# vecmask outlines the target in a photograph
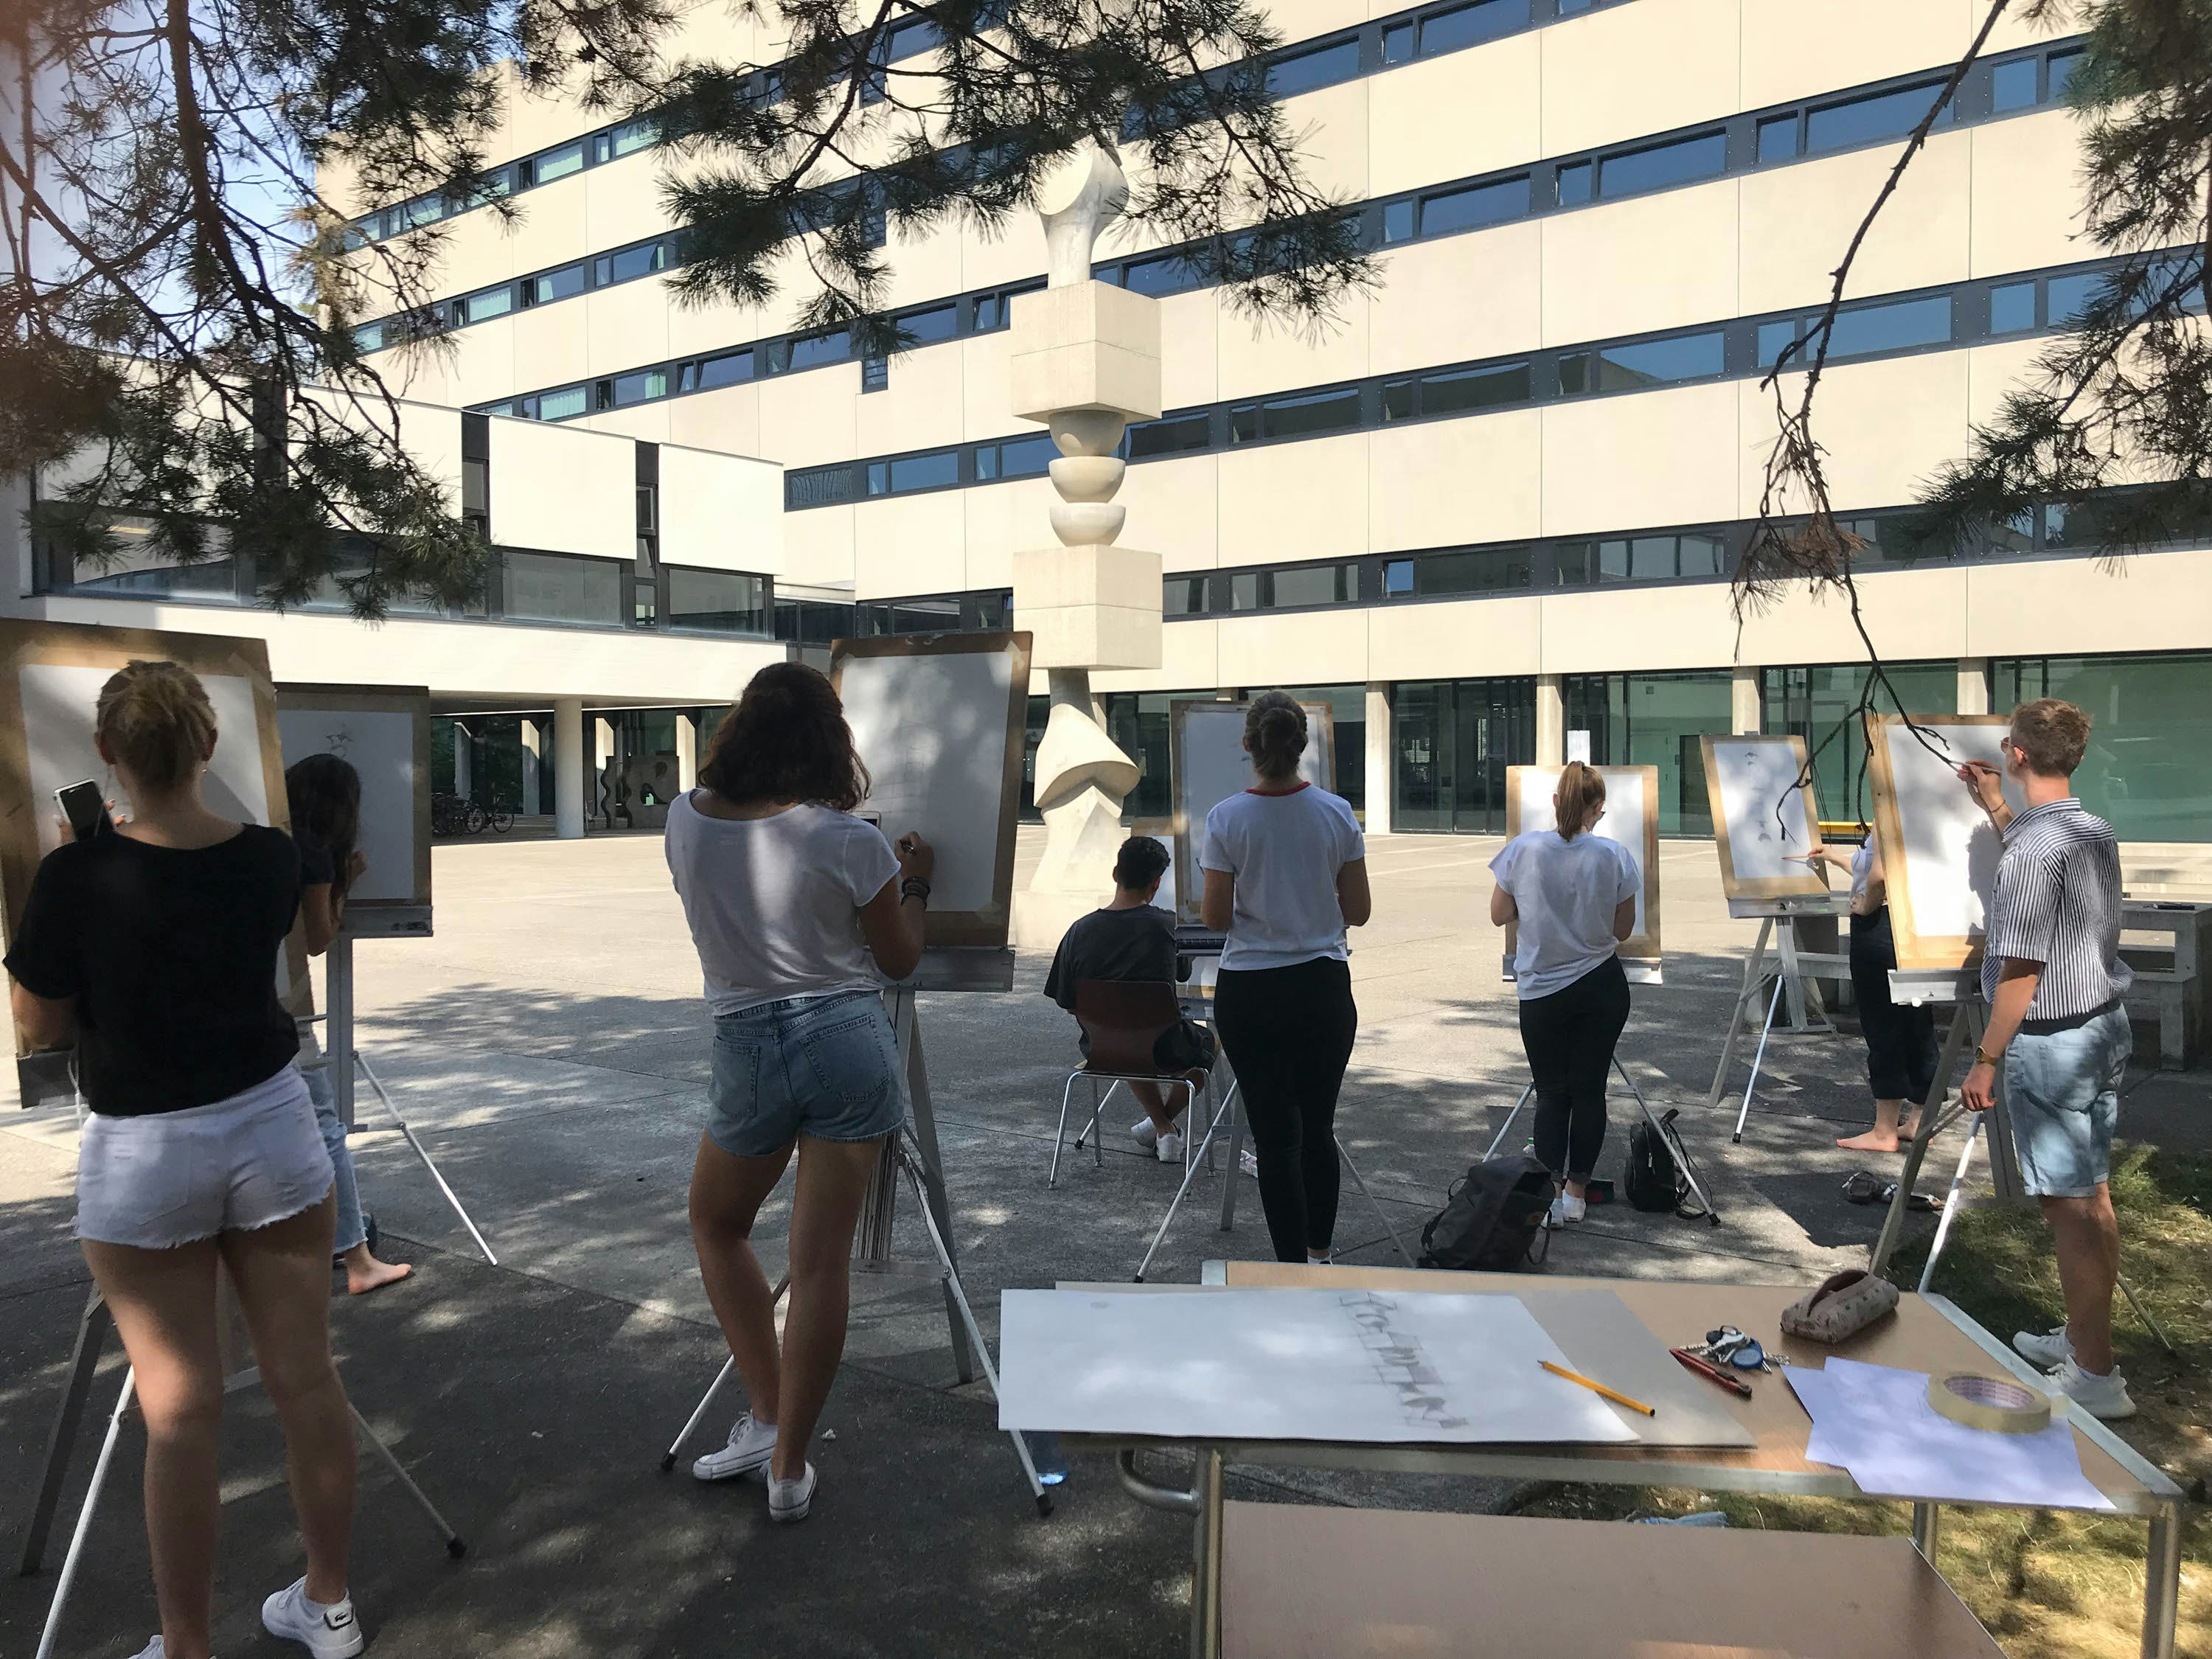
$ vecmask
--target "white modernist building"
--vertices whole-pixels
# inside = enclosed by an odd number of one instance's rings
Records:
[[[1821,306],[1850,234],[1986,9],[1957,0],[1281,0],[1273,78],[1322,184],[1358,202],[1383,280],[1317,340],[1242,321],[1176,253],[1106,231],[1091,275],[1158,301],[1160,417],[1129,426],[1121,543],[1161,556],[1164,620],[1158,666],[1095,668],[1087,684],[1109,733],[1139,765],[1130,813],[1165,811],[1168,702],[1279,684],[1334,705],[1341,785],[1376,829],[1499,830],[1507,764],[1559,758],[1578,730],[1597,760],[1658,766],[1666,834],[1707,830],[1698,737],[1727,730],[1825,731],[1856,696],[1864,651],[1841,606],[1789,602],[1737,625],[1726,582],[1756,512],[1774,418],[1759,375]],[[798,288],[763,308],[677,304],[668,278],[684,255],[662,207],[654,129],[517,94],[490,179],[520,216],[431,201],[351,204],[372,238],[441,218],[449,235],[434,325],[453,349],[402,369],[398,319],[364,331],[424,402],[489,416],[492,539],[520,560],[599,559],[636,580],[614,460],[572,471],[549,446],[621,441],[658,455],[662,495],[654,629],[594,616],[528,669],[498,654],[532,652],[555,625],[480,629],[482,673],[416,677],[502,708],[526,693],[726,701],[737,653],[678,635],[678,570],[757,578],[788,642],[839,634],[1016,625],[1017,555],[1047,544],[1052,442],[1015,411],[1009,351],[1048,266],[1044,230],[1027,219],[998,239],[886,227],[899,315],[917,346],[886,362],[856,356],[844,335],[797,332]],[[1868,538],[1867,623],[1917,710],[1972,712],[2047,692],[2082,702],[2100,722],[2082,793],[2120,826],[2137,869],[2185,863],[2212,819],[2212,549],[2191,543],[2138,554],[2117,578],[2081,552],[2055,506],[1960,556],[1915,556],[1895,514],[2019,380],[2102,268],[2078,232],[2076,125],[2059,102],[2081,44],[2004,21],[1858,258],[1820,399],[1835,498]],[[747,454],[781,466],[782,530],[728,535],[708,493],[678,504],[676,480]],[[714,0],[688,14],[684,50],[772,64],[769,25]],[[1823,816],[1858,817],[1835,749],[1820,768]],[[153,601],[47,598],[81,614]],[[932,49],[915,19],[894,55]],[[604,544],[574,529],[605,516]]]

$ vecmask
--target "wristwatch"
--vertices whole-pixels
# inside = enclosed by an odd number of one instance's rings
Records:
[[[2000,1061],[2001,1056],[1990,1054],[1978,1046],[1974,1056],[1975,1064],[1978,1066],[1985,1066],[1994,1068],[1997,1066]]]

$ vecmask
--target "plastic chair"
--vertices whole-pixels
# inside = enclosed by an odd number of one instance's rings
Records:
[[[1087,1062],[1067,1075],[1048,1187],[1055,1187],[1073,1087],[1080,1079],[1091,1080],[1093,1104],[1087,1127],[1078,1136],[1078,1150],[1090,1139],[1097,1164],[1103,1166],[1100,1127],[1103,1111],[1116,1085],[1141,1081],[1189,1088],[1188,1073],[1164,1073],[1152,1057],[1158,1038],[1180,1024],[1182,1017],[1175,985],[1165,981],[1115,981],[1085,980],[1076,985],[1075,1016],[1089,1041]],[[1185,1158],[1188,1163],[1195,1136],[1185,1135]],[[1211,1074],[1201,1090],[1211,1099]],[[1103,1095],[1096,1086],[1102,1079],[1109,1085]],[[1192,1090],[1194,1106],[1200,1090]]]

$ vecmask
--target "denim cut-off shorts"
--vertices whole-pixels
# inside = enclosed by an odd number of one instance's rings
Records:
[[[2092,1196],[2097,1185],[2106,1181],[2118,1108],[2118,1093],[2133,1042],[2125,1009],[2115,1006],[2075,1027],[2051,1032],[2015,1034],[2005,1053],[2004,1097],[2025,1191],[2037,1197],[2081,1198]]]
[[[707,1133],[717,1146],[736,1157],[764,1157],[781,1152],[801,1133],[823,1140],[860,1143],[897,1133],[905,1115],[893,1028],[878,993],[856,991],[767,1004],[716,1018]]]
[[[270,1079],[224,1100],[190,1109],[133,1116],[88,1115],[80,1137],[76,1230],[79,1238],[145,1249],[171,1248],[226,1232],[257,1230],[313,1207],[333,1189],[333,1170],[302,1075],[289,1063]]]

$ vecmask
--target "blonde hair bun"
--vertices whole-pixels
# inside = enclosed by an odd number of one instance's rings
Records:
[[[167,793],[186,783],[212,750],[218,732],[211,702],[199,678],[187,668],[167,660],[133,660],[107,680],[99,695],[95,713],[95,732],[114,759],[141,786],[156,793]]]

